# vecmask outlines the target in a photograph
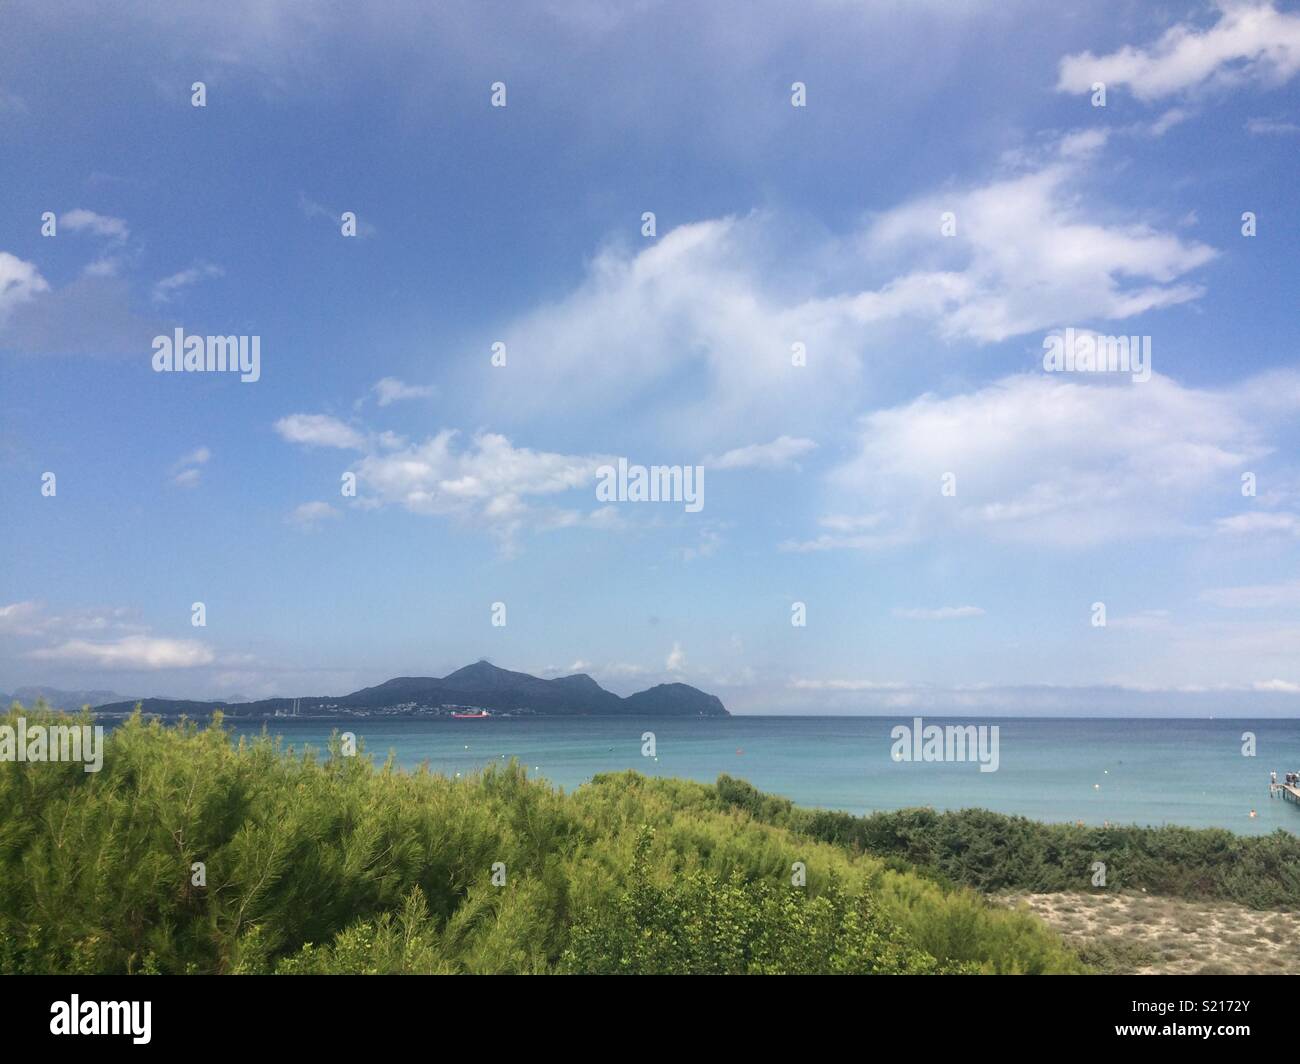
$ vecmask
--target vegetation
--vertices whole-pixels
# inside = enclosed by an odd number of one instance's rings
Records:
[[[1281,830],[1259,837],[1241,836],[1225,830],[1172,827],[1089,827],[1047,823],[975,809],[952,812],[912,809],[856,817],[846,813],[798,808],[786,800],[764,794],[746,782],[723,775],[715,788],[722,801],[761,822],[850,849],[897,860],[946,882],[970,886],[982,892],[1017,890],[1041,893],[1090,889],[1094,861],[1106,864],[1106,893],[1127,889],[1180,898],[1231,901],[1255,909],[1300,909],[1300,837]]]
[[[102,772],[86,773],[80,763],[0,764],[0,972],[92,973],[435,972],[1068,972],[1085,970],[1077,956],[1037,916],[990,903],[969,888],[949,886],[834,841],[823,841],[737,807],[735,780],[714,786],[623,773],[598,777],[572,794],[560,793],[511,764],[462,780],[375,764],[369,756],[291,754],[270,738],[234,741],[220,723],[166,725],[136,716],[107,736]],[[28,723],[53,722],[55,714],[28,711]],[[806,886],[794,886],[796,861],[806,867]]]

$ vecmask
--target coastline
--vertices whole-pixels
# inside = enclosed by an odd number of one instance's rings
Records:
[[[336,734],[325,753],[293,751],[283,741],[190,722],[166,725],[134,717],[106,735],[101,771],[85,772],[77,764],[0,762],[0,790],[25,830],[0,857],[0,878],[14,887],[0,905],[0,966],[9,971],[328,973],[358,971],[708,972],[1081,973],[1137,969],[1138,958],[1105,953],[1030,911],[1033,896],[1150,894],[1202,903],[1282,912],[1300,910],[1300,839],[1284,832],[1249,838],[1218,829],[1085,827],[1045,824],[975,809],[950,814],[915,808],[862,816],[801,807],[725,773],[709,784],[627,771],[599,772],[573,792],[554,786],[513,758],[459,778],[422,769],[398,771]],[[716,937],[736,905],[763,933],[723,943]],[[49,729],[78,719],[37,709],[27,715]],[[1006,896],[1019,892],[1028,902],[1009,908]]]

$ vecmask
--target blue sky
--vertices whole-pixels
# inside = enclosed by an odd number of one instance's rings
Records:
[[[134,3],[115,13],[75,2],[7,4],[0,50],[0,322],[0,691],[35,683],[181,698],[340,693],[396,675],[440,675],[478,657],[541,675],[586,671],[620,694],[676,679],[717,693],[734,712],[1282,713],[1300,705],[1300,387],[1294,326],[1300,278],[1300,10],[1261,3],[605,3],[504,4]],[[1044,371],[1044,339],[1065,330],[1150,338],[1152,376]],[[261,377],[153,371],[153,338],[185,333],[260,337]],[[705,505],[598,501],[597,468],[615,461],[704,467]],[[341,235],[342,212],[357,213],[358,235]]]

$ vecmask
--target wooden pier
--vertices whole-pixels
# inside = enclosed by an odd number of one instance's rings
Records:
[[[1270,783],[1270,797],[1280,797],[1295,804],[1300,805],[1300,788],[1293,784],[1285,783]]]

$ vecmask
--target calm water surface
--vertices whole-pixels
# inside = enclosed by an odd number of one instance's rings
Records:
[[[405,769],[427,762],[431,769],[451,776],[515,757],[532,773],[568,790],[578,787],[597,773],[625,770],[711,782],[725,772],[804,806],[844,810],[856,814],[914,806],[954,809],[978,807],[1044,821],[1218,827],[1252,835],[1282,828],[1300,834],[1300,807],[1268,796],[1268,771],[1300,771],[1300,720],[984,719],[970,723],[999,725],[999,769],[983,774],[976,763],[896,763],[890,759],[890,728],[911,718],[859,717],[734,717],[719,719],[624,720],[608,718],[447,720],[270,721],[266,728],[295,748],[323,748],[332,730],[352,731],[380,761],[391,752]],[[641,754],[644,731],[655,732],[657,761]],[[1256,733],[1257,757],[1242,756],[1242,732]],[[258,734],[260,724],[235,726],[239,734]],[[929,718],[926,723],[965,723],[954,718]]]

